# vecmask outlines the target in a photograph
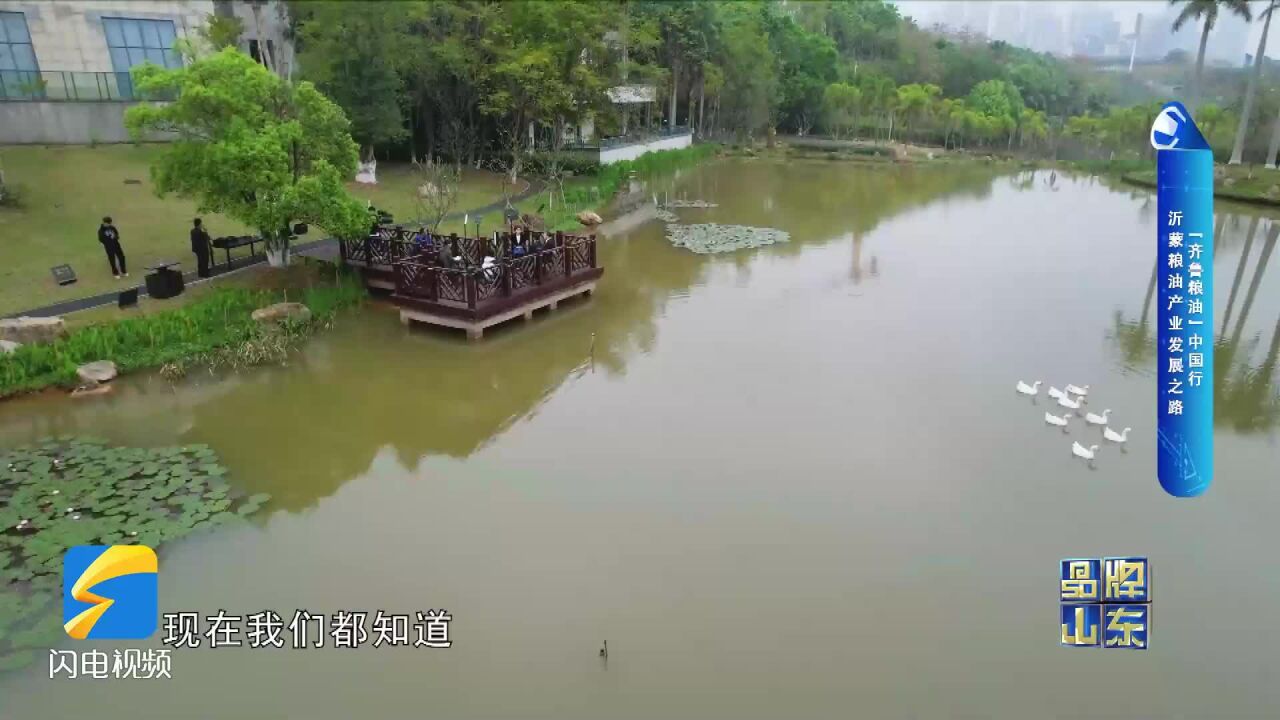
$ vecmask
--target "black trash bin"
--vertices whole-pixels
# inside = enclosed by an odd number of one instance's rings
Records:
[[[161,263],[148,269],[152,272],[145,276],[145,283],[148,295],[156,299],[165,299],[177,296],[184,291],[184,280],[177,262]]]

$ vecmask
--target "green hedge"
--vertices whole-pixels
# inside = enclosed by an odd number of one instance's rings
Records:
[[[53,343],[23,345],[10,355],[0,356],[0,397],[55,386],[70,386],[77,382],[76,368],[82,364],[98,360],[111,360],[124,372],[190,359],[211,351],[252,340],[261,332],[261,326],[250,318],[252,310],[283,300],[281,293],[241,288],[220,288],[186,305],[169,311],[90,326],[73,331],[66,337]],[[356,279],[340,274],[334,283],[311,287],[292,299],[306,304],[312,311],[312,325],[328,321],[339,309],[357,304],[365,293]]]

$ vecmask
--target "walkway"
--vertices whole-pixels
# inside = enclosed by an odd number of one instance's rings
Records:
[[[65,301],[29,310],[17,312],[3,316],[7,318],[24,316],[37,317],[57,316],[117,303],[119,293],[131,287],[122,285],[119,290],[83,298]],[[336,256],[337,242],[330,238],[291,245],[291,254],[325,260]],[[230,265],[219,265],[214,268],[211,279],[265,262],[265,254],[259,254],[233,260]],[[507,200],[501,199],[478,208],[450,213],[444,219],[449,221],[461,219],[469,215],[475,217],[505,209]],[[520,193],[511,197],[511,203],[518,203],[541,192],[545,187],[545,182],[538,180],[530,180],[526,189]],[[184,282],[189,286],[199,280],[195,272],[184,273]],[[138,285],[139,297],[147,296],[145,285]]]

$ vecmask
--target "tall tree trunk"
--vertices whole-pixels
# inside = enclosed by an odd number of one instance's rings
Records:
[[[675,132],[678,94],[679,62],[673,62],[671,70],[672,74],[671,81],[671,88],[669,106],[669,111],[668,126],[670,131]]]
[[[261,20],[261,2],[251,3],[253,17],[259,52],[259,56],[262,63],[268,70],[274,73],[275,69],[274,63],[268,48],[267,38],[263,35]]]
[[[691,131],[693,130],[695,117],[694,112],[696,94],[695,93],[696,88],[694,82],[695,77],[691,76],[686,99],[687,103],[686,119]]]
[[[698,96],[698,138],[702,138],[706,131],[705,124],[705,71],[700,74]]]
[[[1204,61],[1208,37],[1212,28],[1209,17],[1206,16],[1199,45],[1196,64],[1193,79],[1192,91],[1189,95],[1188,99],[1193,103],[1193,107],[1197,103],[1202,83],[1202,77]]]
[[[1266,57],[1266,47],[1270,25],[1272,17],[1270,2],[1268,8],[1265,12],[1266,17],[1254,61],[1253,70],[1249,79],[1237,131],[1229,164],[1236,165],[1242,163],[1243,150],[1257,90]]]

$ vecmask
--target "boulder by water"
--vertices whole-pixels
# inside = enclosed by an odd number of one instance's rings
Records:
[[[737,225],[727,225],[714,223],[685,225],[669,224],[667,228],[667,236],[674,246],[685,248],[700,254],[720,253],[764,246],[790,240],[789,233],[776,229]]]
[[[23,344],[9,340],[0,340],[0,354],[11,354],[17,350]]]
[[[108,382],[113,379],[118,375],[118,368],[114,362],[107,360],[101,360],[83,364],[77,368],[77,375],[83,382],[90,383],[103,383]]]
[[[0,319],[0,339],[24,344],[53,342],[66,336],[67,332],[64,320],[59,317],[24,317]]]
[[[293,302],[278,303],[254,310],[251,316],[253,320],[263,324],[277,324],[289,321],[304,323],[310,321],[312,314],[308,307],[301,303]]]
[[[582,211],[575,216],[579,223],[586,227],[593,227],[603,223],[601,216],[594,212],[590,211]]]
[[[72,397],[78,398],[106,394],[111,392],[114,386],[109,384],[93,382],[87,382],[73,389],[70,393]]]

